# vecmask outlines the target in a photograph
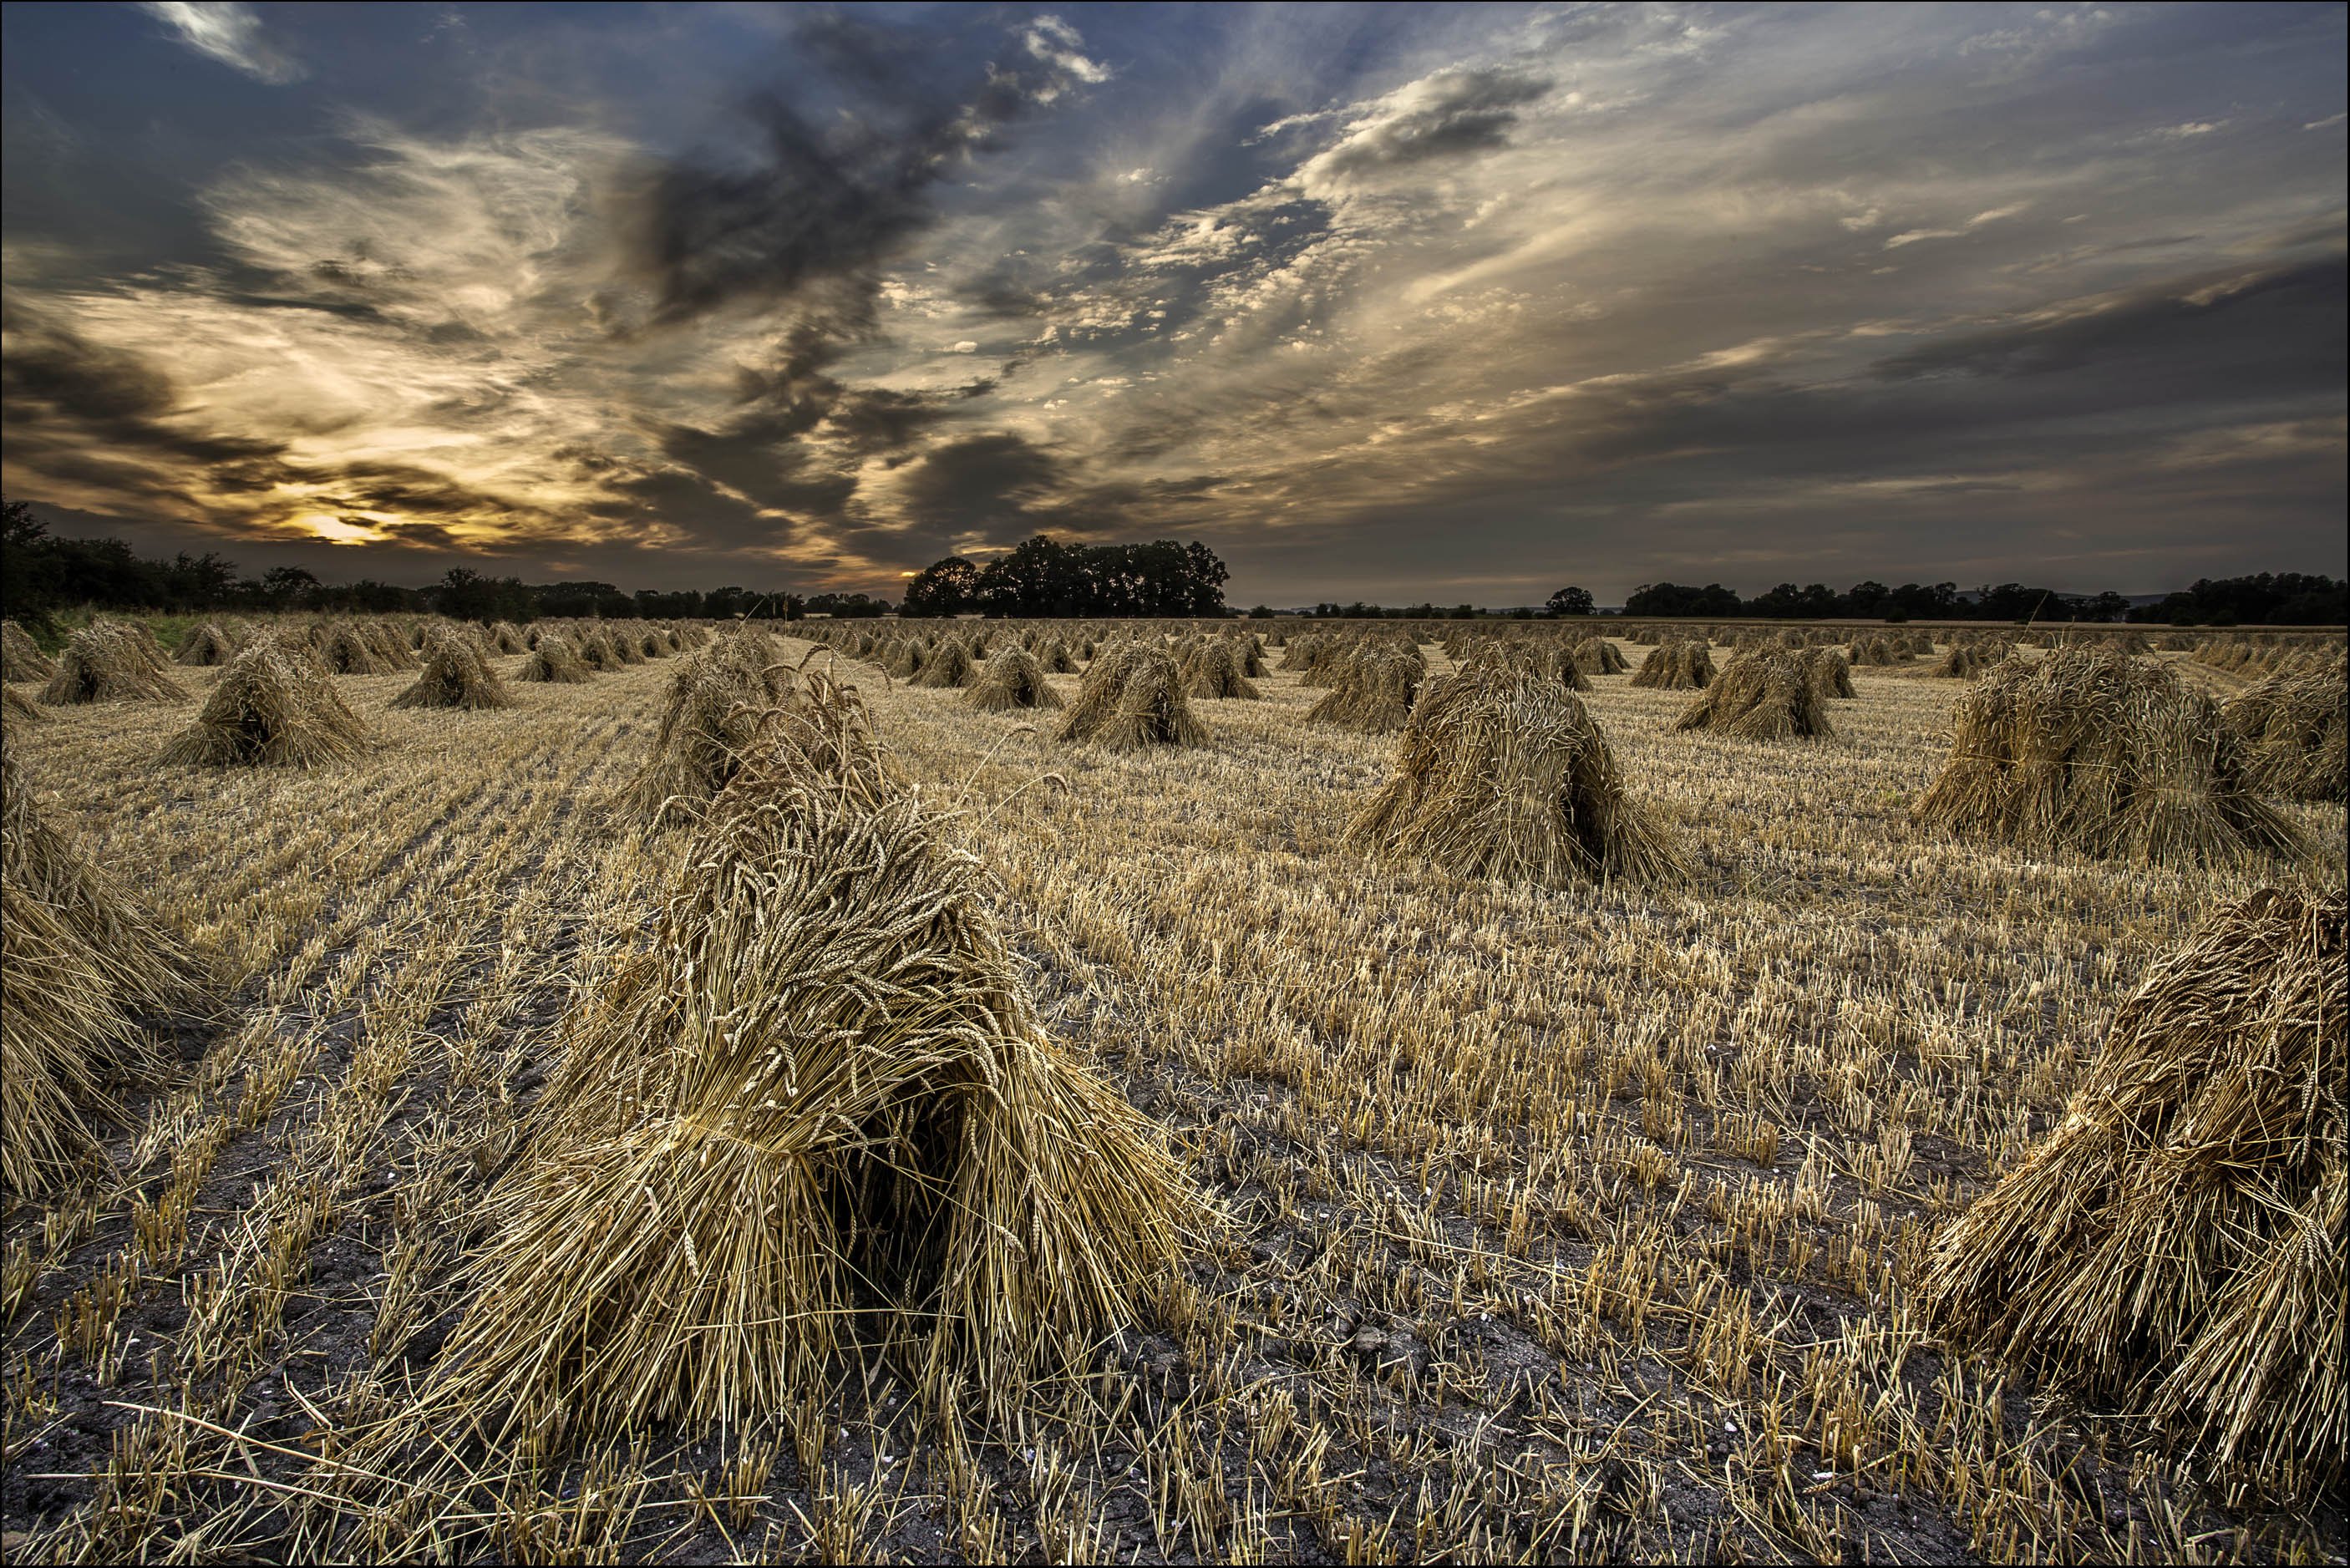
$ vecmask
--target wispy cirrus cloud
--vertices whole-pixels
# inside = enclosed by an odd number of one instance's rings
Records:
[[[283,85],[302,79],[308,72],[303,63],[265,33],[261,19],[249,5],[234,0],[143,0],[140,8],[167,25],[188,48],[267,84]]]

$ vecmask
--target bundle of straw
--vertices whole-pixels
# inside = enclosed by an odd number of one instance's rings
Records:
[[[416,681],[389,704],[395,709],[425,708],[472,710],[503,709],[514,706],[515,699],[472,638],[442,632],[429,644],[423,670]]]
[[[364,751],[367,728],[344,702],[328,677],[305,655],[294,655],[267,638],[238,655],[211,693],[192,724],[168,742],[158,761],[168,765],[275,765],[305,767],[353,758]]]
[[[386,672],[387,649],[348,621],[338,621],[327,628],[316,642],[316,657],[327,670],[338,675],[370,675]]]
[[[1842,649],[1832,646],[1820,645],[1807,648],[1799,655],[1807,680],[1818,696],[1824,699],[1856,699],[1856,691],[1851,679],[1850,667]]]
[[[187,635],[173,655],[173,662],[183,667],[213,667],[226,664],[237,655],[236,641],[216,623],[208,621]]]
[[[1000,649],[987,663],[983,676],[969,689],[968,703],[976,710],[990,711],[1014,710],[1058,710],[1064,706],[1063,699],[1053,690],[1037,658],[1017,645]]]
[[[616,1437],[660,1421],[732,1424],[766,1417],[829,1388],[827,1357],[861,1323],[921,1346],[928,1387],[972,1374],[999,1409],[1015,1407],[1031,1375],[1127,1318],[1142,1282],[1170,1265],[1196,1204],[1149,1123],[1045,1036],[991,913],[999,889],[906,795],[843,788],[786,744],[747,761],[693,836],[649,953],[573,1019],[566,1066],[547,1095],[530,1160],[490,1195],[491,1242],[473,1266],[474,1302],[441,1357],[423,1409],[470,1422],[494,1441],[520,1430]]]
[[[591,671],[608,672],[623,668],[625,661],[604,630],[594,622],[581,628],[574,641],[576,649],[580,659]]]
[[[0,681],[14,682],[47,681],[55,672],[55,663],[43,652],[30,636],[14,620],[0,621]]]
[[[1658,645],[1644,659],[1629,684],[1643,689],[1678,690],[1702,689],[1713,680],[1713,668],[1708,644],[1691,640],[1681,640]]]
[[[1775,646],[1761,646],[1736,657],[1677,720],[1677,730],[1711,730],[1744,739],[1762,740],[1824,738],[1833,734],[1821,693],[1800,659]]]
[[[40,701],[52,705],[74,705],[99,702],[154,701],[186,701],[189,694],[166,674],[159,653],[151,658],[133,631],[122,623],[99,619],[76,632],[58,657],[54,672],[40,694]]]
[[[1149,645],[1127,641],[1105,651],[1085,673],[1056,735],[1063,742],[1097,741],[1113,750],[1132,750],[1159,745],[1190,746],[1206,744],[1209,733],[1191,710],[1182,692],[1175,660],[1154,642]]]
[[[1882,634],[1855,638],[1849,648],[1850,661],[1854,666],[1873,668],[1889,666],[1902,661],[1905,654],[1897,652],[1894,645]]]
[[[2141,863],[2230,866],[2261,856],[2300,854],[2301,836],[2251,788],[2241,742],[2210,699],[2187,688],[2173,670],[2112,650],[2075,645],[2058,649],[2034,662],[2004,660],[1981,678],[1961,701],[1951,753],[1939,775],[1912,810],[1917,820],[1966,837],[2042,852],[2064,850]]]
[[[141,659],[157,673],[169,673],[170,663],[166,653],[151,625],[146,620],[134,618],[127,621],[102,619],[92,622],[92,628],[103,627],[127,639]]]
[[[421,640],[412,645],[407,637],[390,623],[380,620],[367,620],[357,623],[355,628],[375,651],[378,670],[384,673],[400,672],[418,667],[414,649],[428,647],[432,637],[446,634],[437,628],[429,632],[422,628],[412,628]]]
[[[934,690],[962,690],[972,685],[976,676],[971,648],[962,639],[950,635],[941,638],[936,647],[928,653],[912,684],[920,688]]]
[[[1941,1236],[1920,1284],[1931,1310],[1955,1333],[1989,1339],[2012,1355],[2119,1393],[2140,1410],[2199,1432],[2222,1464],[2244,1462],[2301,1491],[2308,1481],[2340,1477],[2350,1416],[2339,1345],[2345,1281],[2345,1159],[2350,1158],[2345,1077],[2346,901],[2270,888],[2221,909],[2182,948],[2162,960],[2116,1014],[2103,1048],[2053,1134]]]
[[[1406,727],[1425,673],[1425,660],[1414,649],[1407,650],[1390,644],[1372,644],[1357,651],[1340,670],[1335,686],[1307,711],[1306,721],[1370,733],[1389,733]]]
[[[2226,705],[2222,716],[2244,744],[2245,777],[2251,788],[2301,800],[2345,802],[2350,794],[2350,694],[2344,663],[2337,660],[2329,670],[2270,675]]]
[[[827,768],[843,777],[885,776],[886,769],[867,709],[854,688],[838,682],[821,668],[795,670],[783,663],[764,634],[736,634],[687,656],[672,679],[663,718],[646,767],[623,793],[622,808],[654,830],[696,820],[734,776],[763,736],[785,733],[806,753],[824,758]]]
[[[1467,649],[1460,662],[1464,666],[1506,665],[1541,677],[1555,680],[1568,691],[1581,691],[1592,690],[1586,672],[1565,645],[1547,639],[1524,638],[1482,640]]]
[[[1628,797],[1604,734],[1580,701],[1555,680],[1501,660],[1478,661],[1427,685],[1399,742],[1396,775],[1348,826],[1348,842],[1398,858],[1423,860],[1457,874],[1529,881],[1550,887],[1616,877],[1653,880],[1679,875],[1682,858],[1648,812]]]
[[[1586,675],[1608,675],[1627,672],[1631,668],[1628,661],[1612,641],[1601,637],[1586,636],[1574,645],[1571,655],[1578,670]]]
[[[1179,676],[1188,697],[1208,700],[1258,700],[1262,694],[1244,673],[1247,658],[1239,643],[1222,637],[1205,638],[1186,649],[1179,665]]]
[[[1938,660],[1926,671],[1930,677],[1971,680],[2008,656],[2004,645],[1982,643],[1971,640],[1959,640],[1951,643]]]
[[[120,1116],[109,1087],[116,1082],[152,1079],[169,1068],[172,1060],[142,1026],[147,1021],[192,1016],[203,1009],[201,968],[189,950],[131,901],[38,815],[28,782],[5,745],[0,745],[0,1186],[14,1193],[36,1192],[103,1155],[98,1129]]]
[[[574,646],[560,633],[550,630],[537,636],[530,655],[514,679],[525,683],[586,683],[594,680],[594,673]]]
[[[1284,659],[1280,668],[1285,671],[1302,671],[1310,667],[1313,662],[1335,639],[1327,634],[1315,631],[1303,631],[1292,638],[1285,646]]]

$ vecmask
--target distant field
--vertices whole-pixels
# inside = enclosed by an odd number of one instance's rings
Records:
[[[361,1556],[440,1539],[456,1556],[1336,1562],[1587,1558],[1867,1561],[2338,1559],[2338,1499],[2220,1497],[2126,1418],[1933,1337],[1908,1292],[1929,1240],[2054,1125],[2121,999],[2216,906],[2286,873],[2152,868],[1973,847],[1914,826],[1908,811],[1941,767],[1964,681],[1860,666],[1826,741],[1754,742],[1673,730],[1691,695],[1596,675],[1583,700],[1692,869],[1684,884],[1542,890],[1375,860],[1342,841],[1348,819],[1391,773],[1397,740],[1305,723],[1316,699],[1271,649],[1260,701],[1193,701],[1206,745],[1126,753],[1051,741],[1052,714],[990,713],[843,659],[883,744],[952,838],[1000,875],[1006,927],[1051,1031],[1152,1119],[1223,1216],[1129,1329],[1038,1390],[1023,1432],[940,1417],[884,1353],[844,1361],[837,1405],[727,1433],[649,1428],[629,1449],[556,1453],[541,1473],[510,1455],[466,1455],[474,1482],[425,1497],[344,1460],[341,1442],[409,1404],[464,1309],[479,1199],[524,1147],[566,1013],[640,943],[679,855],[677,835],[645,839],[611,803],[646,760],[677,659],[515,692],[504,711],[390,710],[412,673],[335,678],[382,744],[358,762],[301,772],[157,767],[195,703],[62,706],[7,734],[42,812],[215,961],[231,990],[229,1014],[110,1144],[122,1177],[14,1204],[5,1218],[5,1507],[9,1561]],[[2293,875],[2336,890],[2346,875],[2343,807],[2284,805],[2317,849]],[[2218,693],[2247,680],[2163,653]],[[199,704],[221,671],[175,670]]]

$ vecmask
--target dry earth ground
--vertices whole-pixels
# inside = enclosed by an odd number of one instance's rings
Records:
[[[361,763],[307,774],[156,769],[151,760],[193,706],[83,708],[11,735],[51,817],[221,958],[236,988],[219,1030],[182,1041],[185,1079],[140,1101],[115,1150],[126,1179],[11,1210],[2,1234],[6,1559],[364,1555],[391,1548],[556,1560],[762,1556],[1293,1561],[1591,1556],[1845,1560],[2341,1558],[2342,1520],[2326,1501],[2223,1496],[2095,1402],[1936,1345],[1903,1283],[1931,1233],[2050,1125],[2116,1001],[2211,906],[2255,883],[1980,851],[1913,831],[1906,807],[1934,774],[1962,683],[1861,669],[1833,742],[1761,744],[1671,732],[1686,697],[1599,677],[1590,697],[1632,784],[1684,837],[1697,869],[1687,887],[1539,893],[1367,861],[1339,842],[1348,815],[1386,775],[1394,742],[1304,724],[1315,692],[1275,672],[1262,701],[1199,702],[1211,746],[1131,757],[1055,745],[1018,722],[848,664],[888,743],[1007,884],[1006,909],[1053,1024],[1158,1119],[1230,1220],[1133,1331],[1045,1390],[1024,1432],[993,1435],[921,1409],[883,1355],[847,1368],[838,1403],[742,1434],[643,1433],[639,1446],[530,1472],[513,1456],[468,1456],[477,1484],[432,1496],[350,1474],[341,1439],[404,1404],[464,1305],[456,1272],[474,1201],[513,1155],[566,1003],[643,929],[675,840],[639,845],[606,807],[646,754],[671,661],[569,687],[521,687],[508,712],[387,711],[411,674],[338,681],[387,742]],[[2343,879],[2342,808],[2293,808],[2325,847],[2312,877]],[[200,700],[217,670],[178,671]]]

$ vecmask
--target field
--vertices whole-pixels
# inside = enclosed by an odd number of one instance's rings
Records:
[[[2054,1124],[2120,1000],[2215,906],[2282,873],[2183,871],[2001,853],[1923,831],[1908,814],[1940,766],[1964,681],[1861,667],[1827,741],[1760,742],[1673,729],[1690,695],[1597,676],[1586,696],[1634,795],[1657,812],[1692,863],[1685,884],[1542,891],[1371,859],[1341,840],[1350,816],[1391,772],[1396,740],[1305,723],[1316,698],[1274,650],[1261,701],[1195,701],[1206,746],[1112,753],[843,659],[890,755],[1004,887],[1001,911],[1051,1030],[1156,1122],[1218,1214],[1132,1324],[1038,1388],[1016,1428],[940,1412],[885,1349],[842,1360],[835,1398],[742,1431],[642,1430],[626,1449],[452,1455],[427,1476],[381,1476],[343,1455],[409,1403],[468,1303],[459,1263],[479,1239],[478,1200],[522,1148],[569,1008],[639,941],[678,858],[674,836],[645,839],[611,803],[645,761],[676,660],[660,659],[576,685],[520,686],[504,711],[390,710],[410,674],[336,680],[382,742],[359,762],[311,770],[159,768],[153,759],[192,707],[139,703],[58,709],[8,738],[45,814],[215,961],[232,992],[223,1023],[178,1040],[184,1073],[138,1100],[110,1149],[121,1175],[13,1206],[5,1221],[5,1508],[9,1563],[376,1555],[706,1562],[757,1557],[1288,1562],[1596,1558],[1848,1561],[2342,1559],[2339,1497],[2261,1495],[2093,1397],[1934,1336],[1909,1292],[1930,1239]],[[2285,807],[2319,848],[2294,874],[2335,889],[2345,877],[2343,807]],[[217,670],[180,670],[199,701]]]

